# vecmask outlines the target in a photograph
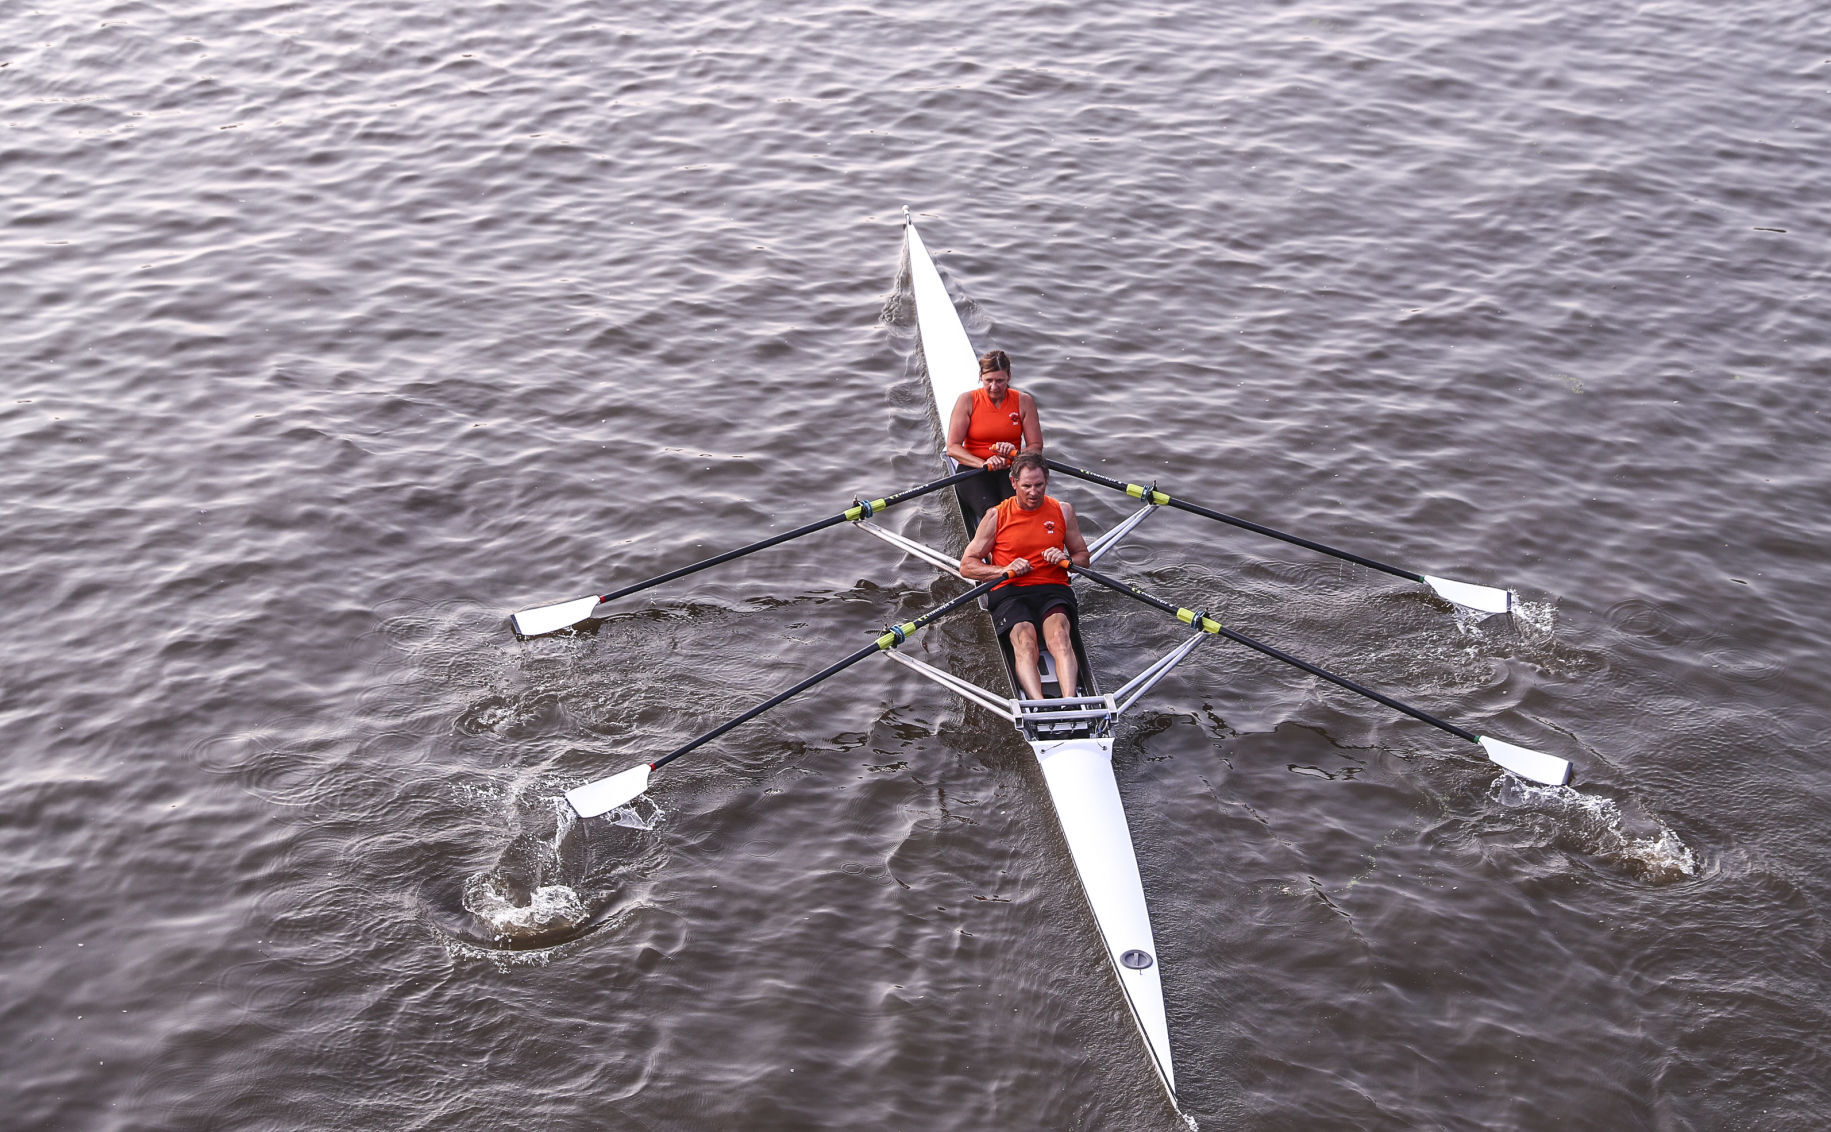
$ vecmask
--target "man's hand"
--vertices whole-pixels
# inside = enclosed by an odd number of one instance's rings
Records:
[[[1045,549],[1043,553],[1046,562],[1052,565],[1062,565],[1070,561],[1070,557],[1066,551],[1059,547],[1052,546]]]
[[[1024,575],[1032,571],[1032,567],[1026,558],[1017,558],[1003,568],[1014,577]]]

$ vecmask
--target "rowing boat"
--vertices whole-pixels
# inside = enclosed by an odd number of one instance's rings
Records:
[[[1101,693],[1077,626],[1073,637],[1081,672],[1079,688],[1061,689],[1047,653],[1040,657],[1044,697],[1024,699],[1008,643],[1000,641],[1009,695],[1001,695],[897,650],[924,627],[965,607],[1008,579],[1008,574],[980,582],[926,613],[886,629],[871,643],[658,758],[566,790],[565,799],[581,819],[624,808],[648,790],[651,773],[878,653],[1015,725],[1038,761],[1075,870],[1127,1007],[1135,1020],[1150,1062],[1175,1107],[1177,1099],[1159,962],[1131,836],[1112,767],[1113,725],[1118,718],[1203,643],[1215,636],[1249,648],[1480,746],[1488,759],[1508,772],[1553,787],[1569,781],[1569,761],[1468,731],[1223,625],[1206,612],[1180,607],[1093,568],[1092,564],[1162,506],[1180,509],[1426,584],[1447,600],[1492,613],[1511,608],[1508,591],[1418,574],[1202,507],[1145,485],[1117,481],[1050,460],[1052,469],[1119,491],[1143,506],[1089,543],[1089,565],[1069,565],[1071,573],[1151,606],[1189,627],[1191,633],[1113,692]],[[871,521],[888,509],[982,474],[952,465],[948,475],[930,483],[854,503],[840,513],[608,592],[519,610],[508,620],[519,638],[563,632],[604,617],[614,601],[845,522],[958,577],[961,552],[934,549]],[[919,233],[905,209],[906,247],[922,355],[941,423],[961,393],[978,384],[976,354]],[[977,517],[959,500],[969,531]]]
[[[999,639],[1011,695],[1020,709],[1016,719],[1042,770],[1058,821],[1110,963],[1153,1065],[1173,1102],[1176,1091],[1159,961],[1130,831],[1112,769],[1114,701],[1100,693],[1077,626],[1073,641],[1080,660],[1081,688],[1060,689],[1046,649],[1041,653],[1045,700],[1033,705],[1022,696],[1009,643]],[[979,385],[976,353],[912,218],[905,213],[906,244],[922,354],[942,428],[960,394]],[[977,519],[963,500],[960,504],[969,534]],[[959,468],[946,454],[942,437],[942,457],[953,471]],[[904,654],[886,653],[897,661],[910,662]]]

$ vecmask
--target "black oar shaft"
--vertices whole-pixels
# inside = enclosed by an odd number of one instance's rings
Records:
[[[772,708],[881,650],[877,643],[865,647],[814,675],[809,677],[738,716],[699,736],[652,763],[650,768],[658,768],[768,711]]]
[[[1080,468],[1049,460],[1047,465],[1054,470],[1114,489],[1144,501],[1175,508],[1280,540],[1415,582],[1426,582],[1424,575],[1268,527],[1196,504],[1175,498],[1152,487],[1126,483]]]
[[[968,469],[930,483],[898,492],[880,499],[859,503],[841,513],[715,556],[646,580],[629,585],[600,597],[598,603],[603,604],[779,544],[848,521],[856,521],[895,505],[954,484],[979,473],[979,469]]]
[[[1092,568],[1070,565],[1070,570],[1168,613],[1202,630],[1241,644],[1361,695],[1473,743],[1480,743],[1479,736],[1390,697],[1249,637],[1229,629],[1205,614],[1175,606]]]
[[[838,515],[731,551],[725,552],[682,568],[627,586],[600,597],[600,603],[605,603],[749,554],[826,528],[845,521],[845,515]]]
[[[976,586],[938,607],[886,632],[871,644],[768,699],[738,716],[699,736],[650,764],[651,769],[658,768],[745,723],[876,653],[897,647],[911,634],[938,619],[972,601],[1006,580],[1009,575],[1001,575]]]

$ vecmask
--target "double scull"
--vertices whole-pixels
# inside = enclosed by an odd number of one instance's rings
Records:
[[[879,652],[1015,726],[1038,761],[1075,870],[1111,966],[1151,1064],[1174,1107],[1177,1097],[1160,964],[1134,848],[1112,765],[1114,724],[1121,714],[1213,635],[1249,647],[1481,746],[1488,759],[1509,772],[1552,786],[1568,781],[1568,761],[1473,733],[1223,626],[1205,612],[1181,608],[1089,567],[1070,567],[1073,573],[1153,606],[1190,628],[1189,634],[1118,689],[1103,694],[1077,628],[1073,637],[1080,668],[1079,687],[1061,688],[1046,650],[1040,658],[1044,697],[1024,698],[1008,643],[999,641],[1007,679],[1006,693],[994,692],[898,650],[925,626],[970,604],[1004,579],[985,581],[915,619],[885,628],[878,639],[667,754],[566,791],[567,802],[586,819],[627,805],[647,790],[652,772]],[[519,611],[510,620],[518,636],[540,636],[605,616],[605,606],[617,599],[834,525],[849,523],[946,572],[959,576],[960,552],[938,551],[872,521],[896,504],[953,486],[969,533],[978,518],[958,495],[961,481],[979,472],[960,469],[946,457],[944,443],[938,445],[948,476],[870,501],[860,500],[836,515],[619,589]],[[905,209],[905,241],[923,363],[940,423],[946,421],[958,396],[979,383],[975,350],[915,225]],[[1144,505],[1088,544],[1095,561],[1160,507],[1169,505],[1426,583],[1447,599],[1497,613],[1510,607],[1507,591],[1444,580],[1391,567],[1175,499],[1150,485],[1127,484],[1053,462],[1056,469],[1125,493]]]
[[[1153,1066],[1173,1101],[1176,1090],[1159,961],[1132,839],[1112,768],[1112,723],[1120,709],[1115,697],[1102,695],[1077,627],[1073,640],[1080,662],[1080,688],[1060,689],[1046,649],[1041,654],[1045,699],[1037,703],[1023,699],[1008,641],[999,640],[1011,695],[995,698],[904,654],[891,654],[895,660],[935,678],[1016,724],[1040,764],[1059,824],[1107,954]],[[976,352],[913,221],[905,211],[907,257],[914,295],[920,345],[939,420],[944,425],[959,395],[978,386]],[[962,511],[969,535],[977,518],[962,500]],[[1113,544],[1109,537],[1090,547],[1097,554]],[[959,469],[946,455],[944,436],[940,448],[951,472]]]

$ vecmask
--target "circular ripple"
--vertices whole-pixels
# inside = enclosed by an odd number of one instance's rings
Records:
[[[1672,647],[1678,647],[1695,643],[1709,635],[1707,631],[1687,625],[1659,604],[1644,598],[1630,598],[1611,606],[1604,617],[1611,626],[1621,632]]]

